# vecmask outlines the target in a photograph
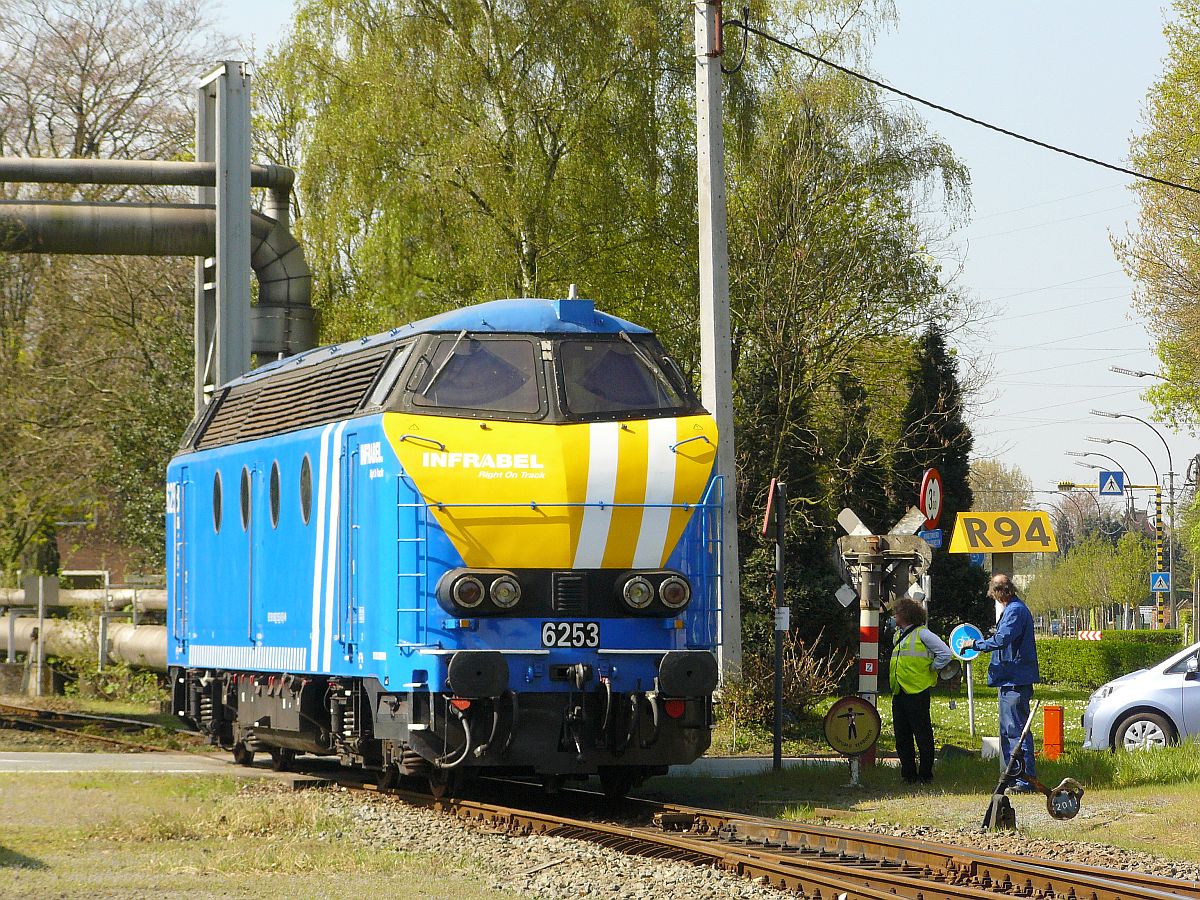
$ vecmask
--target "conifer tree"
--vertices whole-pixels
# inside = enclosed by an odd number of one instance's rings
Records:
[[[994,618],[991,604],[986,597],[987,574],[971,564],[967,554],[950,555],[947,550],[958,512],[971,509],[973,500],[969,480],[969,458],[973,443],[972,434],[963,417],[963,397],[957,374],[957,363],[947,346],[942,328],[932,324],[922,335],[910,381],[911,393],[904,413],[902,438],[894,459],[891,488],[892,522],[917,502],[923,472],[936,467],[943,481],[942,506],[939,526],[945,535],[944,548],[935,550],[931,567],[932,591],[929,607],[931,628],[944,635],[957,624],[968,620],[986,628]]]

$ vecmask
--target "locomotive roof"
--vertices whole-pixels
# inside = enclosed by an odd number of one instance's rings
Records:
[[[394,328],[380,334],[338,344],[313,349],[257,368],[231,381],[228,385],[237,385],[282,371],[293,371],[334,358],[399,341],[418,334],[443,332],[549,334],[586,334],[651,333],[648,329],[595,309],[593,301],[584,299],[527,299],[497,300],[457,309]]]

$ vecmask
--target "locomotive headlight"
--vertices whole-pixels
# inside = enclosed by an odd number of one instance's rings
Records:
[[[480,605],[484,597],[485,590],[482,583],[477,577],[466,575],[456,579],[451,589],[451,596],[455,604],[466,609],[472,609]]]
[[[659,587],[659,598],[663,605],[672,610],[679,610],[686,606],[690,599],[690,586],[684,578],[677,576],[670,576],[662,581]]]
[[[654,590],[649,581],[642,577],[636,576],[627,581],[622,590],[623,601],[631,608],[637,610],[645,609],[654,600]]]
[[[511,609],[520,601],[522,594],[521,586],[514,577],[507,575],[502,575],[491,583],[489,592],[492,602],[501,609]]]

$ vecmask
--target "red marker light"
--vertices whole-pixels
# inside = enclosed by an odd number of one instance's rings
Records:
[[[464,712],[470,708],[472,702],[470,699],[458,697],[452,697],[449,704],[459,711]]]
[[[667,699],[664,704],[664,708],[667,716],[673,719],[677,719],[682,717],[685,711],[686,703],[683,699],[674,698],[672,699]]]

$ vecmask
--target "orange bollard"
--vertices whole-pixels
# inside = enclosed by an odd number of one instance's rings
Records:
[[[1045,705],[1042,707],[1044,720],[1043,754],[1046,759],[1053,760],[1059,759],[1064,749],[1064,708],[1059,705]]]

